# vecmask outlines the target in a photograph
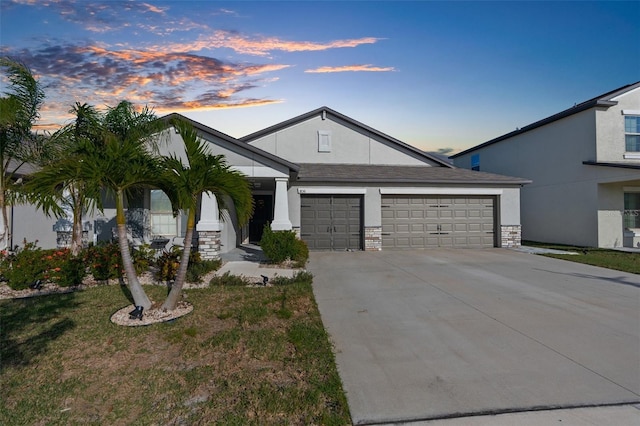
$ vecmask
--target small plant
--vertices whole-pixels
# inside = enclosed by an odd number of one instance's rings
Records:
[[[156,278],[161,281],[166,281],[166,282],[175,280],[179,266],[182,252],[179,246],[174,246],[169,250],[164,250],[157,261],[158,270],[156,274]]]
[[[310,272],[304,271],[298,271],[293,277],[275,276],[268,282],[274,286],[283,286],[301,283],[311,284],[313,276]]]
[[[233,275],[227,272],[221,276],[214,276],[210,282],[210,285],[215,286],[226,286],[230,287],[235,286],[247,286],[253,283],[243,276]]]
[[[297,238],[295,231],[272,231],[269,225],[265,225],[260,245],[264,253],[272,263],[281,263],[287,260],[293,261],[296,267],[303,267],[308,260],[309,256],[308,248],[305,242]]]
[[[149,244],[143,244],[138,247],[134,248],[131,253],[132,255],[135,270],[137,274],[141,274],[149,270],[149,268],[155,259],[155,253]]]
[[[222,262],[219,260],[205,260],[203,261],[195,262],[188,265],[186,281],[192,283],[201,283],[203,276],[212,271],[218,270],[220,267]]]

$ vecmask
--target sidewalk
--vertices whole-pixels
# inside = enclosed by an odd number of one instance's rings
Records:
[[[395,423],[395,425],[402,424],[408,426],[533,426],[559,424],[570,426],[590,426],[609,425],[632,426],[640,423],[640,404],[623,405],[546,410],[510,413],[505,414],[476,416],[438,420]]]
[[[250,244],[245,244],[234,249],[227,253],[221,254],[220,257],[224,264],[214,275],[221,276],[228,272],[233,275],[243,276],[247,278],[254,278],[258,281],[262,282],[262,277],[266,275],[270,279],[276,276],[285,277],[292,277],[301,269],[289,269],[273,267],[266,263],[266,257],[259,246]]]

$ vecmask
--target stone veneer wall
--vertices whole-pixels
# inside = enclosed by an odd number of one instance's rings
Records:
[[[364,231],[365,235],[364,247],[365,251],[382,251],[382,227],[365,227]]]
[[[521,246],[521,225],[502,225],[501,228],[501,247],[509,248],[510,247],[517,247]]]
[[[220,249],[220,243],[221,231],[197,231],[198,245],[198,250],[200,254],[202,260],[212,260],[219,259]]]

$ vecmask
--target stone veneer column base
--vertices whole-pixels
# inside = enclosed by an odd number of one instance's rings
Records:
[[[382,227],[365,227],[364,231],[365,235],[364,242],[364,251],[382,251]]]
[[[502,225],[501,228],[501,247],[507,248],[512,247],[521,247],[521,225]]]
[[[215,260],[219,259],[220,251],[220,243],[221,231],[197,231],[198,245],[198,250],[200,254],[202,260]]]

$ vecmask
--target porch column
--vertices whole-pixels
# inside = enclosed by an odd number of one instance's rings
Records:
[[[275,178],[276,187],[275,191],[274,210],[274,217],[270,228],[277,231],[286,230],[292,230],[292,223],[290,222],[289,215],[288,199],[287,190],[288,178]]]
[[[219,210],[216,196],[210,193],[202,193],[200,219],[196,227],[196,231],[221,231],[223,225],[219,218]]]
[[[223,225],[219,218],[219,210],[217,200],[214,194],[207,193],[202,193],[200,219],[196,227],[198,243],[198,250],[203,260],[211,260],[219,258],[221,233]]]

